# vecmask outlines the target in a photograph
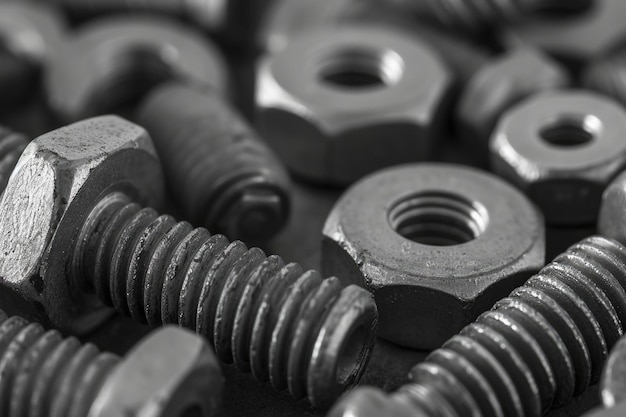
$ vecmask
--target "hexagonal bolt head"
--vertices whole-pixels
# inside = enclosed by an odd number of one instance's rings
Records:
[[[437,141],[440,137],[442,117],[447,107],[447,96],[452,80],[449,72],[434,53],[426,46],[407,34],[387,28],[348,25],[314,30],[300,34],[284,49],[263,59],[258,69],[256,94],[257,120],[260,132],[294,173],[317,182],[336,184],[348,184],[377,169],[391,165],[431,158]]]
[[[622,134],[626,129],[626,112],[621,105],[608,98],[586,91],[569,90],[542,94],[531,97],[508,111],[501,119],[493,133],[490,144],[492,170],[521,188],[542,210],[548,223],[559,225],[589,225],[596,223],[602,193],[615,176],[621,172],[626,165],[626,143]]]
[[[102,116],[58,129],[37,138],[27,147],[18,162],[0,202],[0,271],[0,297],[3,309],[10,313],[16,313],[48,323],[67,331],[81,333],[91,330],[110,314],[94,296],[87,297],[77,296],[81,289],[78,284],[67,280],[71,257],[81,225],[99,199],[111,191],[120,190],[146,204],[158,206],[163,197],[163,180],[158,159],[148,134],[140,127],[115,116]]]
[[[487,162],[489,155],[488,150],[489,138],[501,115],[514,104],[531,95],[545,90],[563,88],[570,84],[570,78],[567,72],[556,62],[537,50],[530,48],[520,48],[507,53],[500,57],[484,65],[471,79],[462,92],[456,111],[457,131],[461,139],[467,142],[470,150],[474,153],[478,161]]]
[[[342,196],[331,212],[323,229],[322,266],[323,273],[340,277],[345,283],[356,284],[368,288],[374,295],[380,315],[379,335],[401,345],[425,349],[435,348],[539,270],[544,265],[544,229],[541,215],[525,196],[497,177],[469,168],[443,164],[415,164],[385,170],[363,179]]]
[[[576,64],[588,62],[596,57],[604,55],[620,45],[626,37],[626,27],[623,23],[626,18],[626,3],[622,0],[593,0],[585,3],[591,7],[582,7],[580,13],[576,13],[571,16],[558,19],[542,18],[528,19],[516,25],[507,25],[502,34],[503,42],[510,48],[518,46],[533,46],[545,51],[552,55],[568,60]]]
[[[216,415],[220,407],[224,380],[217,358],[205,340],[189,331],[172,326],[167,326],[154,332],[139,343],[122,361],[104,383],[89,412],[88,417],[116,417],[129,415],[147,417],[207,417]]]

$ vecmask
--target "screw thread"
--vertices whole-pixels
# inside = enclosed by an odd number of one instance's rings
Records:
[[[6,187],[8,180],[22,153],[28,143],[28,141],[24,135],[16,133],[6,128],[0,127],[0,193],[2,193]]]
[[[609,57],[606,57],[593,63],[584,73],[582,83],[584,87],[601,93],[605,95],[613,98],[623,104],[626,104],[626,50],[622,50]]]
[[[10,417],[19,417],[28,416],[37,417],[54,416],[83,417],[87,415],[92,404],[106,379],[121,359],[113,354],[102,353],[92,344],[83,345],[74,337],[64,339],[58,331],[45,331],[40,325],[16,316],[9,318],[0,310],[0,415]]]
[[[600,237],[590,237],[573,246],[512,293],[434,352],[422,363],[415,366],[411,374],[413,382],[392,395],[398,400],[409,402],[428,416],[463,416],[473,409],[480,415],[507,416],[541,416],[548,408],[561,406],[598,379],[607,352],[623,333],[623,324],[626,317],[626,248],[615,241]]]
[[[234,109],[218,94],[199,91],[192,86],[172,83],[156,89],[145,101],[139,113],[139,123],[149,131],[162,161],[172,189],[185,212],[186,217],[195,223],[236,239],[268,238],[280,230],[287,220],[289,209],[289,182],[287,173],[276,157]]]
[[[251,371],[259,380],[269,380],[276,389],[288,388],[295,397],[308,396],[312,404],[323,407],[330,405],[345,389],[358,381],[369,358],[376,320],[376,309],[370,294],[357,286],[343,287],[336,278],[323,279],[315,270],[306,272],[297,264],[285,264],[278,255],[268,257],[258,248],[248,249],[241,241],[229,242],[223,235],[212,235],[204,228],[193,229],[186,221],[178,223],[168,215],[159,216],[153,209],[142,209],[120,193],[113,193],[103,199],[94,209],[83,227],[75,255],[75,269],[88,281],[81,284],[83,288],[92,287],[103,302],[140,321],[155,326],[172,323],[194,330],[211,341],[219,358],[226,363],[234,362],[240,370]]]

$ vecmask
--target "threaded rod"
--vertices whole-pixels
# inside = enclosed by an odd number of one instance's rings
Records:
[[[345,389],[358,381],[370,356],[376,323],[376,309],[370,293],[356,286],[343,287],[336,278],[323,279],[316,271],[305,271],[297,264],[286,264],[277,256],[268,257],[258,248],[249,249],[240,241],[229,242],[223,235],[212,235],[204,228],[193,229],[186,221],[178,223],[168,215],[159,216],[154,210],[140,207],[123,194],[113,193],[104,198],[93,210],[82,229],[74,258],[75,276],[87,279],[76,283],[81,288],[94,290],[103,302],[141,322],[156,326],[172,323],[194,330],[211,341],[219,358],[226,363],[234,362],[240,370],[251,371],[259,380],[269,380],[276,389],[288,388],[294,397],[308,396],[313,405],[324,407],[330,405]]]

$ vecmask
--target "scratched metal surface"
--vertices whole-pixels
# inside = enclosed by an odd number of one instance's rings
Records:
[[[296,261],[308,268],[317,268],[320,260],[320,244],[321,229],[327,214],[342,191],[312,186],[295,181],[293,211],[289,224],[281,234],[263,247],[267,253],[276,253],[288,261]],[[240,374],[231,366],[225,365],[223,369],[226,377],[224,415],[231,417],[250,416],[260,417],[303,416],[324,416],[324,411],[314,410],[303,400],[295,400],[285,392],[276,392],[269,384],[256,381],[250,375]],[[373,357],[361,383],[393,390],[406,381],[406,375],[411,366],[423,359],[427,353],[402,348],[381,340],[376,345]],[[0,123],[28,134],[33,138],[56,126],[54,119],[46,112],[41,95],[35,95],[17,108],[0,112]],[[88,338],[104,349],[123,354],[149,330],[125,318],[117,317]],[[548,260],[552,258],[572,243],[594,232],[592,229],[553,229],[548,231]],[[592,387],[566,407],[548,413],[548,417],[571,417],[578,415],[598,404],[597,387]],[[440,159],[446,161],[467,163],[464,150],[448,140]],[[241,84],[249,92],[249,74],[244,74]],[[244,98],[241,103],[250,103]],[[246,108],[248,114],[250,109],[248,104]]]

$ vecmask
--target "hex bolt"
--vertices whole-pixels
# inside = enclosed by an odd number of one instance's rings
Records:
[[[155,210],[141,207],[143,202],[158,202],[162,189],[158,160],[147,132],[139,126],[115,116],[102,116],[61,128],[35,139],[26,149],[19,161],[0,203],[1,252],[7,255],[0,258],[0,289],[5,298],[65,329],[84,331],[92,328],[111,312],[103,303],[152,326],[174,323],[193,330],[209,339],[222,361],[235,363],[240,370],[251,371],[258,379],[269,380],[276,389],[288,389],[294,397],[307,397],[316,406],[327,407],[346,389],[358,381],[370,357],[377,320],[377,310],[370,293],[356,286],[344,286],[334,277],[324,279],[315,271],[305,271],[297,264],[287,264],[277,256],[268,257],[258,248],[249,249],[240,241],[229,242],[223,235],[212,235],[204,228],[195,229],[187,222],[177,222],[169,215],[159,216]]]
[[[158,87],[149,94],[140,107],[137,118],[138,122],[149,131],[163,163],[166,178],[170,180],[170,188],[183,208],[185,217],[198,224],[234,239],[253,240],[265,240],[277,233],[285,224],[289,211],[289,176],[276,157],[236,111],[221,96],[210,91],[200,91],[196,88],[179,83],[172,83]]]
[[[8,417],[34,416],[101,417],[119,415],[113,413],[122,411],[127,415],[143,415],[151,417],[186,416],[193,410],[200,417],[216,416],[220,405],[223,379],[218,363],[206,342],[189,332],[173,327],[163,328],[146,337],[124,358],[111,353],[102,353],[91,343],[83,344],[74,337],[65,338],[56,330],[46,331],[41,325],[17,316],[10,316],[0,311],[0,409],[2,415]]]
[[[23,151],[28,144],[28,140],[24,135],[14,132],[11,130],[0,126],[0,194],[3,192],[11,174],[17,162]]]
[[[541,416],[548,408],[562,406],[599,379],[608,351],[623,334],[626,319],[626,248],[618,242],[604,237],[589,237],[571,247],[513,292],[447,342],[411,371],[412,382],[389,395],[369,389],[362,391],[357,390],[345,397],[329,415],[334,417],[341,416],[407,415],[460,417],[469,415],[496,416]]]

